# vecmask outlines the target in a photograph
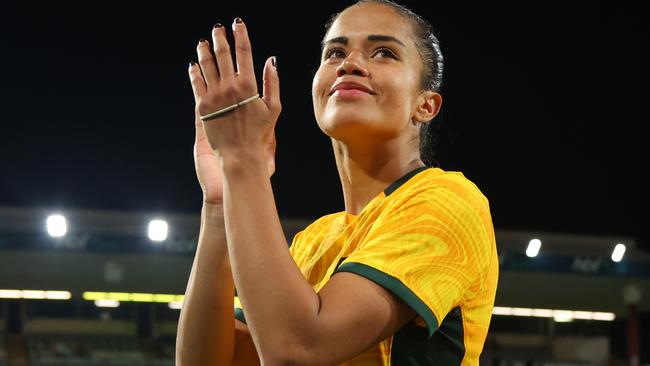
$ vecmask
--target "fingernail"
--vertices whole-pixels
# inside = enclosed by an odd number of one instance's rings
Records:
[[[273,67],[276,69],[276,72],[278,68],[277,67],[277,63],[276,56],[273,56],[271,60],[272,62]]]
[[[202,38],[199,40],[200,43],[208,41],[206,39]]]
[[[236,17],[234,21],[235,21],[235,23],[239,24],[243,23],[243,21],[240,17]]]
[[[195,65],[197,63],[194,61],[190,61],[189,63],[189,67],[191,67]]]
[[[220,23],[216,23],[213,28],[214,29],[218,28],[222,28],[224,26]]]

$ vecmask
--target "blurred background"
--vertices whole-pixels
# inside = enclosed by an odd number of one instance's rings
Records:
[[[343,200],[329,140],[316,126],[311,103],[311,79],[317,67],[326,20],[351,2],[304,3],[123,3],[99,2],[6,2],[0,5],[0,107],[0,365],[172,365],[178,317],[197,241],[201,196],[193,165],[193,102],[186,64],[196,59],[195,46],[200,38],[208,38],[214,22],[228,25],[238,15],[249,28],[258,73],[267,57],[277,55],[283,107],[277,127],[277,171],[271,180],[287,240],[321,215],[343,210]],[[463,172],[489,198],[496,231],[501,269],[494,314],[481,362],[486,365],[650,365],[650,241],[647,233],[650,150],[642,129],[650,121],[647,101],[649,21],[640,5],[598,2],[491,4],[403,1],[406,5],[432,22],[438,34],[446,61],[437,161],[442,169]]]

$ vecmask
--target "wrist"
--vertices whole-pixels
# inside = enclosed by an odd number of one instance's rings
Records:
[[[224,212],[223,207],[223,203],[219,201],[220,202],[214,201],[208,201],[204,200],[202,207],[202,212],[206,217],[211,218],[223,218],[223,214]]]
[[[221,155],[221,162],[224,175],[230,176],[235,175],[239,175],[243,173],[253,173],[259,171],[266,172],[267,168],[266,163],[265,156],[263,151],[244,151],[236,153]]]
[[[222,210],[223,208],[223,198],[207,198],[207,197],[204,192],[202,206],[204,209],[215,210]]]

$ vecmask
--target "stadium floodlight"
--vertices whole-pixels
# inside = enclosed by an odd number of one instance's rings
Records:
[[[55,300],[67,300],[71,299],[71,293],[68,291],[45,291],[45,297],[46,299]]]
[[[0,289],[0,299],[18,299],[22,298],[22,292],[21,290],[7,289]]]
[[[624,255],[626,250],[626,246],[624,244],[620,243],[615,246],[611,256],[612,261],[616,262],[620,262],[622,259]]]
[[[95,300],[95,304],[97,307],[110,308],[115,308],[119,307],[120,303],[119,301],[115,300],[101,299],[103,300]]]
[[[545,318],[551,318],[558,322],[569,322],[575,319],[586,320],[613,321],[616,318],[614,313],[585,311],[579,310],[565,310],[549,309],[531,308],[509,307],[501,307],[495,306],[493,309],[493,315],[508,316],[536,317]]]
[[[47,230],[49,235],[53,237],[61,237],[65,235],[67,231],[67,225],[66,220],[64,216],[59,214],[54,214],[47,217]]]
[[[493,309],[493,314],[496,315],[500,315],[509,316],[513,315],[513,308],[509,307],[501,307],[495,306]]]
[[[46,297],[46,292],[41,290],[22,290],[22,298],[25,299],[45,299]]]
[[[36,299],[59,300],[67,300],[71,299],[71,293],[68,291],[35,290],[2,289],[0,289],[0,299],[4,298],[19,299]]]
[[[539,309],[535,308],[537,309],[532,309],[532,316],[537,317],[549,318],[553,317],[553,310],[549,309]]]
[[[160,242],[166,240],[168,233],[168,225],[166,221],[158,219],[154,219],[149,222],[148,231],[148,235],[150,240]]]
[[[540,251],[541,245],[542,244],[541,240],[535,238],[535,239],[530,240],[530,241],[526,250],[526,255],[531,258],[536,257]]]
[[[570,322],[574,319],[572,311],[562,310],[555,310],[553,313],[553,319],[557,322]]]
[[[532,316],[533,314],[533,309],[527,308],[513,308],[513,310],[512,315],[517,316]]]
[[[584,311],[574,311],[572,312],[572,316],[574,319],[587,320],[592,320],[594,317],[594,312]]]
[[[173,310],[181,310],[183,302],[181,301],[173,301],[175,302],[170,302],[168,303],[168,307]]]
[[[184,295],[172,294],[137,293],[113,292],[90,292],[83,292],[82,296],[84,300],[92,301],[103,300],[109,300],[121,302],[139,302],[162,303],[182,302],[184,299]]]
[[[611,321],[615,320],[615,315],[614,313],[600,312],[594,312],[593,314],[593,318],[594,320]]]

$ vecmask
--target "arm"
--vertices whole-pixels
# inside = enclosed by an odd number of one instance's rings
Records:
[[[334,286],[319,297],[305,279],[291,256],[280,225],[269,178],[274,170],[274,127],[281,110],[279,95],[279,78],[273,60],[268,58],[264,68],[264,97],[249,103],[214,121],[205,121],[204,127],[211,146],[218,151],[223,183],[224,216],[229,256],[239,297],[246,312],[248,327],[236,322],[236,328],[241,330],[237,337],[236,363],[239,355],[247,355],[253,360],[253,341],[263,365],[290,364],[331,364],[344,361],[391,334],[410,318],[410,309],[379,286],[355,274],[337,274]],[[212,57],[208,42],[201,42],[198,48],[200,69],[196,64],[189,68],[199,116],[205,115],[257,94],[250,44],[244,22],[233,24],[238,70],[236,75],[224,28],[213,29],[214,53]]]
[[[223,221],[223,210],[221,205],[205,203],[201,215],[201,226],[197,248],[180,315],[176,345],[176,365],[230,365],[233,358],[235,340],[234,307],[233,301],[234,287],[226,243],[226,239]]]
[[[344,362],[391,335],[415,315],[411,308],[382,287],[354,273],[336,273],[321,292],[317,294],[303,276],[290,254],[282,232],[274,202],[270,181],[266,175],[264,160],[248,156],[244,165],[239,159],[224,160],[224,206],[229,250],[234,278],[240,300],[246,312],[247,323],[263,364],[268,365],[294,364],[299,365],[329,365]]]
[[[227,249],[223,215],[223,181],[219,158],[219,151],[211,145],[206,135],[204,124],[200,117],[200,105],[212,96],[205,81],[210,79],[211,85],[215,86],[218,72],[209,48],[209,43],[201,41],[197,46],[197,53],[201,67],[192,62],[188,69],[189,76],[196,105],[195,112],[195,131],[194,158],[196,174],[202,190],[204,203],[201,216],[201,225],[198,245],[186,291],[183,308],[180,315],[176,347],[176,362],[180,365],[255,365],[260,363],[247,326],[234,318],[234,287]],[[275,168],[275,139],[271,133],[265,145],[267,172],[272,175]],[[214,28],[212,34],[214,40],[223,36],[222,29]],[[224,57],[224,49],[220,49],[218,54]],[[225,68],[226,63],[222,61],[222,67]]]
[[[234,287],[227,249],[223,215],[223,186],[221,172],[218,162],[218,152],[213,149],[206,136],[203,124],[198,115],[195,115],[195,140],[193,152],[196,174],[203,193],[203,203],[199,239],[179,319],[176,346],[176,364],[181,365],[230,365],[233,359],[235,344],[234,304],[233,299]],[[194,80],[198,77],[191,66],[189,72],[190,80]],[[194,95],[197,99],[197,91],[193,84]]]
[[[233,285],[232,274],[228,257],[223,219],[223,209],[221,204],[205,203],[202,210],[199,241],[185,295],[184,304],[180,314],[176,347],[176,364],[180,366],[185,365],[243,365],[250,366],[259,365],[259,359],[247,325],[234,318]]]

